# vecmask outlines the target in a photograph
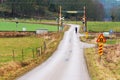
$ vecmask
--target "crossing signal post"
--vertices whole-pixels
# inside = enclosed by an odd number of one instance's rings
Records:
[[[82,20],[83,18],[84,30],[86,33],[87,31],[87,22],[86,11],[86,7],[84,5],[84,14]]]
[[[61,6],[59,7],[58,18],[58,31],[59,33],[59,28],[61,25]]]
[[[61,15],[62,17],[61,11],[62,7],[60,5],[60,9],[59,18],[59,25],[61,26],[62,21],[61,20]]]
[[[62,17],[62,12],[70,14],[73,14],[82,13],[83,15],[82,19],[84,27],[84,32],[87,32],[87,22],[86,11],[86,7],[84,5],[83,10],[77,11],[62,11],[62,7],[60,5],[58,15],[58,20],[57,18],[58,22],[57,20],[58,24],[58,30],[59,32],[59,27],[61,27],[63,22],[62,22],[64,19],[64,17]]]
[[[64,17],[62,17],[62,7],[60,5],[59,9],[58,18],[58,22],[57,20],[58,24],[58,32],[61,30],[63,30],[63,25]]]

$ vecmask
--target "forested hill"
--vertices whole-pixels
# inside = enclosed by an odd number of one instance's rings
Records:
[[[0,16],[3,17],[32,17],[41,18],[39,17],[46,18],[50,18],[57,17],[59,9],[60,4],[62,6],[62,10],[83,10],[83,7],[86,6],[87,12],[87,16],[89,20],[103,20],[104,16],[104,8],[102,4],[97,0],[1,0],[0,9]],[[68,14],[64,13],[63,16],[67,18],[72,18],[76,17],[79,18],[81,17],[77,17],[80,16],[82,17],[83,14]]]
[[[106,18],[110,19],[112,16],[113,20],[118,21],[120,21],[120,14],[119,16],[120,12],[120,0],[99,0],[104,7],[105,11],[105,18]]]

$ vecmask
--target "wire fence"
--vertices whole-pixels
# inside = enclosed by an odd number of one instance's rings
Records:
[[[3,63],[13,61],[21,61],[33,59],[37,58],[43,54],[46,49],[46,44],[44,41],[44,45],[39,47],[34,48],[30,48],[16,49],[10,49],[3,52],[0,52],[0,63]]]

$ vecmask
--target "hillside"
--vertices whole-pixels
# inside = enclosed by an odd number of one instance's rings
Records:
[[[105,14],[105,18],[110,19],[112,15],[113,16],[117,19],[114,20],[120,20],[120,16],[117,15],[120,13],[120,0],[99,0],[102,5],[104,6]]]
[[[0,4],[0,17],[22,17],[27,18],[32,17],[40,19],[38,18],[43,18],[56,19],[54,18],[58,16],[59,8],[60,4],[61,5],[63,10],[83,10],[83,7],[86,6],[87,16],[89,20],[103,20],[104,14],[103,6],[96,0],[97,1],[89,0],[65,0],[67,1],[61,0],[21,0],[23,1],[19,0],[6,0]],[[66,18],[74,18],[78,17],[80,19],[79,15],[80,16],[82,17],[83,15],[82,13],[78,14],[68,14],[64,13],[63,16]],[[94,12],[95,11],[97,12]],[[99,14],[101,15],[98,15]]]

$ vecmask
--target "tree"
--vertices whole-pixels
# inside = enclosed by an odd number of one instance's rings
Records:
[[[119,6],[117,7],[113,7],[111,10],[111,15],[112,21],[120,21],[120,14],[119,16],[120,12],[120,7]]]
[[[34,16],[38,17],[42,16],[43,17],[48,16],[46,17],[53,16],[54,16],[58,14],[60,4],[62,6],[62,10],[74,10],[78,11],[83,10],[83,7],[86,6],[87,18],[90,20],[102,20],[102,19],[104,15],[104,11],[103,6],[97,1],[99,0],[21,0],[23,1],[19,0],[6,0],[5,5],[6,3],[5,8],[8,8],[10,10],[13,17],[17,16],[26,17],[24,16],[30,17],[34,17]],[[80,14],[68,14],[64,13],[64,16],[71,18],[75,18],[79,16],[81,16],[82,18],[83,14],[82,13]]]
[[[73,11],[77,10],[78,11],[83,10],[83,7],[86,6],[86,10],[88,19],[91,20],[103,20],[104,16],[104,9],[101,3],[100,4],[98,0],[64,0],[66,1],[62,0],[52,0],[54,4],[59,5],[57,6],[61,5],[63,10],[75,10]],[[65,16],[70,17],[71,15],[71,18],[75,16],[75,14],[68,14],[64,13]],[[83,16],[83,14],[82,14],[78,14],[76,15]]]

